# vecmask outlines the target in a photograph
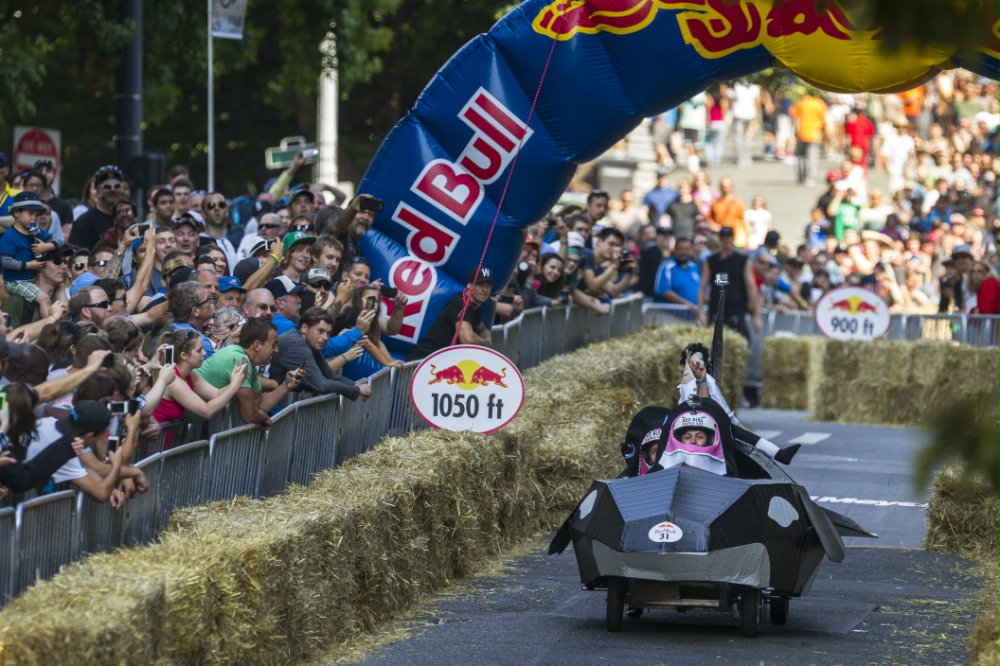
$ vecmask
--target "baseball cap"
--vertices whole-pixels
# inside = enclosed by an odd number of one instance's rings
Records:
[[[41,260],[44,261],[51,261],[58,258],[67,259],[74,255],[75,251],[72,247],[65,246],[61,246],[47,252],[42,255]]]
[[[495,282],[491,268],[481,267],[480,268],[471,270],[466,284],[478,283],[476,284],[485,283],[493,283]]]
[[[169,275],[174,271],[182,267],[188,266],[183,257],[173,257],[165,262],[162,267],[161,274],[164,275]]]
[[[305,288],[303,285],[294,283],[288,276],[280,276],[265,283],[263,288],[269,290],[275,298],[286,296],[290,294],[300,294]]]
[[[302,231],[287,233],[283,239],[284,251],[287,253],[291,248],[294,245],[298,243],[305,243],[312,244],[316,242],[316,237],[308,234]]]
[[[305,275],[304,281],[310,284],[315,284],[323,282],[332,283],[331,277],[327,271],[321,268],[310,268]]]
[[[46,209],[42,204],[38,196],[33,192],[25,191],[18,194],[14,197],[13,202],[9,209],[11,213],[25,210],[30,211],[45,211]]]
[[[250,247],[247,253],[246,257],[254,257],[259,253],[268,250],[272,241],[259,236],[257,236]]]
[[[315,194],[307,187],[303,186],[291,193],[288,201],[290,203],[301,196],[305,196],[309,198],[310,202],[315,202]]]
[[[668,170],[664,167],[660,166],[662,167],[657,167],[655,172],[656,176],[660,177],[668,175]]]
[[[183,225],[189,225],[197,231],[200,232],[205,229],[205,224],[202,219],[197,218],[189,212],[186,212],[175,218],[171,222],[171,228],[175,229]]]
[[[35,170],[46,167],[54,168],[55,166],[53,160],[47,158],[43,158],[35,161],[33,167]]]
[[[234,276],[240,280],[241,284],[246,282],[252,275],[260,269],[261,265],[261,260],[251,256],[237,263],[232,272]]]
[[[0,337],[0,361],[6,360],[20,355],[31,345],[10,342]]]
[[[719,237],[721,238],[730,237],[734,237],[734,232],[733,228],[729,227],[723,227],[719,232]]]
[[[242,293],[246,293],[247,289],[243,288],[241,280],[239,278],[232,276],[220,276],[217,278],[218,284],[218,292],[223,293],[229,291],[236,290]]]
[[[960,244],[954,248],[951,257],[953,259],[961,255],[972,257],[971,249],[970,245],[966,244]]]
[[[180,266],[173,271],[169,276],[169,288],[172,288],[191,279],[195,273],[195,269],[185,266]]]
[[[75,436],[87,433],[100,433],[107,429],[111,419],[111,415],[108,409],[99,402],[91,400],[81,400],[73,406],[72,410],[66,418],[57,421],[56,426],[60,433],[69,436]]]
[[[123,172],[117,165],[106,165],[99,168],[94,175],[94,182],[98,185],[108,180],[114,179],[119,180],[126,180]]]

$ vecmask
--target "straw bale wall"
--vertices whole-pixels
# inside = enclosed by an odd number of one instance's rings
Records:
[[[319,474],[312,484],[264,501],[240,499],[180,511],[155,545],[93,556],[27,591],[0,612],[0,636],[4,664],[290,664],[375,627],[449,581],[472,572],[479,562],[498,556],[508,545],[558,523],[595,476],[613,476],[621,466],[617,446],[634,411],[648,403],[675,403],[679,352],[692,338],[706,341],[711,332],[689,328],[648,328],[631,337],[598,344],[549,361],[525,373],[528,394],[523,411],[507,429],[489,436],[427,431],[388,440],[337,469]],[[722,384],[728,397],[736,396],[749,350],[741,338],[727,336],[727,370]]]

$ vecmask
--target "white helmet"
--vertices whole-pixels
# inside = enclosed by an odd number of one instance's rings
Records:
[[[701,412],[691,412],[680,415],[674,422],[673,429],[675,436],[680,437],[687,429],[699,429],[705,432],[708,437],[714,437],[716,430],[714,421],[708,414]]]

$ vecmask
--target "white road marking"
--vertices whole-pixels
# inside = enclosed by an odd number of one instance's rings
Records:
[[[917,508],[926,509],[928,505],[924,503],[905,501],[862,499],[851,497],[840,498],[827,496],[811,496],[812,500],[819,503],[846,504],[876,506],[880,507],[895,506],[907,508]]]
[[[774,431],[768,431],[756,431],[756,434],[760,437],[772,441],[782,434],[783,431],[778,430]]]
[[[827,439],[831,436],[830,433],[814,432],[806,432],[789,441],[790,445],[797,443],[807,445],[813,445]]]
[[[843,462],[854,463],[859,462],[859,458],[826,455],[818,454],[801,453],[796,458],[796,460],[807,460],[819,462]]]

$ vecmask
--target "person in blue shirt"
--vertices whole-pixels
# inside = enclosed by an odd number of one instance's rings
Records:
[[[701,280],[701,263],[694,255],[694,246],[689,238],[676,238],[672,256],[662,262],[656,278],[654,290],[658,302],[683,305],[696,317],[698,313],[698,292]]]
[[[657,186],[646,194],[643,200],[643,205],[646,206],[649,212],[649,222],[658,226],[661,219],[666,213],[668,207],[677,199],[679,195],[677,190],[668,186],[668,170],[660,166],[656,171],[657,179]]]
[[[45,263],[40,257],[58,247],[48,232],[37,224],[38,218],[48,211],[34,192],[21,192],[15,196],[10,208],[15,223],[0,237],[0,263],[7,292],[23,297],[27,301],[38,304],[41,318],[47,317],[51,299],[33,282],[37,272]]]

